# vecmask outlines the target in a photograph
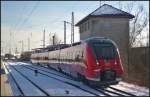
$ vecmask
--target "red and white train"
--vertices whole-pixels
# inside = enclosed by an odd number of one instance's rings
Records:
[[[91,84],[98,85],[108,85],[117,84],[121,79],[121,77],[123,73],[123,68],[120,57],[119,51],[115,43],[111,40],[107,38],[99,37],[93,37],[77,43],[76,43],[69,47],[64,48],[46,52],[40,53],[35,53],[31,55],[31,62],[33,63],[42,64],[46,64],[51,67],[56,69],[62,72],[64,72]]]

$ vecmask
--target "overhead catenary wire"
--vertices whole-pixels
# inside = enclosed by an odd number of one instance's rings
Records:
[[[37,1],[33,8],[28,15],[27,18],[26,17],[20,26],[17,31],[19,32],[21,28],[21,27],[25,26],[24,25],[29,19],[32,15],[35,10],[38,6],[40,2],[41,1]]]
[[[17,19],[19,21],[14,24],[14,26],[12,26],[11,31],[13,30],[13,33],[17,28],[19,26],[19,23],[22,23],[20,22],[21,21],[24,15],[26,7],[27,8],[27,5],[26,4],[23,6],[23,8],[20,14],[19,14],[20,16],[19,16],[19,19]],[[13,29],[14,29],[14,30]]]
[[[34,6],[30,13],[28,15],[23,21],[18,28],[15,29],[19,32],[21,29],[21,27],[22,29],[25,24],[31,17],[33,13],[38,6],[39,4],[39,0]],[[59,19],[63,19],[59,17],[55,19],[54,18],[53,23],[56,23],[56,19],[58,22]],[[77,1],[75,5],[74,3],[74,7],[73,5],[72,9],[75,9],[75,6],[77,6],[77,2],[78,3]],[[71,9],[67,10],[68,11],[64,12],[63,16],[67,14],[66,13]],[[55,32],[57,32],[56,30]],[[87,9],[87,8],[86,7],[86,9]],[[32,26],[31,27],[32,29]]]
[[[30,12],[20,25],[17,29],[16,27],[16,32],[18,32],[22,29],[20,28],[23,28],[24,24],[29,20],[35,10],[38,6],[40,2],[41,1],[37,1],[36,3]]]
[[[23,14],[25,10],[26,6],[27,5],[24,5],[22,10],[20,14],[18,15],[20,15],[18,20],[17,18],[18,21],[15,23],[14,22],[14,26],[13,24],[10,29],[9,29],[12,34],[12,41],[11,39],[12,43],[14,43],[14,45],[16,45],[15,42],[15,30],[19,24],[21,18],[22,19],[24,15],[25,14]],[[15,46],[15,47],[16,47],[17,46]]]

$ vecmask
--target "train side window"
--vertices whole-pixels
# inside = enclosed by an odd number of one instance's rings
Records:
[[[69,57],[68,58],[69,60],[67,61],[71,62],[71,58],[70,53],[69,51]]]
[[[64,53],[62,53],[62,58],[61,58],[63,62],[64,60]]]
[[[67,62],[69,62],[69,57],[70,59],[69,54],[69,53],[68,51]]]
[[[63,63],[64,61],[65,54],[63,52]]]
[[[73,51],[72,52],[72,57],[71,58],[73,63],[75,59],[75,53],[77,52]]]
[[[49,55],[49,59],[51,60],[52,56],[51,52]]]
[[[74,51],[72,51],[71,54],[71,61],[74,62],[76,55],[75,57],[76,52]]]
[[[79,60],[77,61],[82,62],[83,58],[83,51],[80,50],[79,53]]]
[[[62,59],[62,53],[59,53],[58,56],[60,58],[58,58],[60,62]]]
[[[48,60],[48,57],[45,57],[45,60]]]
[[[78,63],[79,59],[79,54],[77,54],[75,58],[75,62],[76,60]]]
[[[83,59],[83,51],[81,51],[81,56]]]
[[[66,63],[66,58],[67,54],[65,54],[64,56],[64,60]]]
[[[37,60],[41,59],[39,58],[41,57],[37,57]]]
[[[69,51],[69,57],[68,58],[69,60],[67,61],[71,62],[72,58],[71,57],[71,53]]]

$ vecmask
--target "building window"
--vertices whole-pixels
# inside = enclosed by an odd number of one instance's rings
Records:
[[[82,24],[81,23],[80,29],[80,33],[84,32],[90,29],[90,21],[88,21],[86,22]]]
[[[90,28],[90,21],[88,21],[87,24],[88,27],[87,28],[88,31]]]
[[[88,25],[86,21],[85,26],[85,31],[89,30],[88,29]]]
[[[80,29],[80,33],[84,32],[83,31],[83,24],[81,24]]]
[[[99,23],[95,20],[92,20],[92,31],[96,29],[96,25]]]
[[[104,27],[110,29],[112,25],[111,24],[111,23],[107,21],[107,22],[104,23]]]
[[[83,23],[83,33],[85,30],[85,23]]]

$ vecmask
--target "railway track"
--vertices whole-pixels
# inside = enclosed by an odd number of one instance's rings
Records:
[[[112,95],[108,95],[107,93],[104,92],[107,92],[115,94],[121,96],[126,96],[119,93],[114,92],[109,90],[99,89],[93,87],[89,87],[92,88],[97,91],[102,92],[103,92],[103,94],[110,96]],[[30,69],[30,67],[36,69],[46,72],[51,73],[51,72],[46,71],[39,68],[34,67],[30,66],[31,67],[23,66],[26,68]],[[74,80],[72,79],[67,77],[65,78],[69,79]],[[62,76],[61,76],[59,77],[64,77]],[[57,76],[59,76],[58,74]],[[42,65],[42,67],[43,67],[43,66]],[[52,72],[52,74],[53,74],[53,73]],[[118,89],[118,91],[119,91],[119,90]]]
[[[116,88],[109,86],[111,87],[103,88],[99,88],[84,84],[85,86],[90,88],[91,89],[95,90],[97,92],[95,92],[91,91],[86,88],[84,88],[81,86],[73,83],[69,81],[63,80],[59,78],[58,77],[61,77],[69,80],[76,81],[78,80],[74,80],[74,78],[67,75],[64,76],[62,75],[57,74],[53,72],[47,71],[50,69],[48,68],[43,66],[39,66],[35,67],[37,66],[26,65],[22,64],[21,66],[27,69],[29,69],[33,71],[38,70],[38,74],[39,73],[46,76],[62,82],[68,84],[84,91],[96,96],[101,96],[101,95],[97,93],[98,92],[104,95],[109,96],[136,96],[136,95],[126,92]],[[50,94],[45,91],[35,83],[31,80],[25,75],[15,68],[15,66],[11,66],[15,71],[16,69],[16,71],[30,82],[40,90],[47,96],[50,96]],[[14,75],[11,75],[17,86],[22,95],[20,96],[24,96],[25,95],[17,82],[13,76]],[[49,74],[55,75],[54,76],[50,76]],[[60,73],[61,74],[63,74],[56,70],[54,70]],[[7,70],[10,70],[7,67],[6,65]],[[41,67],[45,67],[43,68],[41,70]],[[55,76],[59,76],[57,77],[53,77]],[[47,70],[44,70],[45,69]]]
[[[41,88],[35,83],[26,76],[23,74],[13,66],[10,66],[16,71],[23,77],[27,80],[39,90],[46,96],[52,96],[46,92],[46,91]],[[25,92],[24,94],[24,91],[16,80],[15,77],[10,73],[12,72],[9,72],[11,75],[16,84],[22,95],[20,96],[27,96]],[[7,67],[6,65],[7,70],[9,70]]]
[[[21,95],[17,95],[20,96],[25,96],[24,92],[23,91],[20,87],[18,83],[15,79],[14,77],[5,64],[4,65],[5,70],[7,70],[7,71],[10,75],[18,89]]]
[[[109,96],[112,96],[107,94],[108,93],[115,94],[115,95],[122,96],[136,96],[136,95],[126,92],[116,88],[109,86],[107,89],[103,88],[96,88],[88,85],[89,87],[94,89],[100,92],[104,92],[102,93]],[[43,65],[39,65],[37,66],[43,67],[47,69],[49,67],[41,66]],[[70,80],[72,80],[76,79],[72,77],[72,79]],[[54,69],[56,71],[60,73],[60,72]],[[77,79],[76,81],[78,81]],[[109,90],[107,90],[108,88]],[[105,93],[106,91],[107,93]],[[111,89],[112,90],[110,90],[110,89]]]
[[[123,91],[113,87],[109,86],[108,88],[112,89],[121,93],[125,94],[129,96],[136,96],[136,95]]]
[[[88,85],[88,87],[92,88],[100,92],[103,92],[103,95],[104,94],[110,96],[112,96],[107,94],[108,93],[115,94],[115,95],[124,96],[136,96],[136,95],[126,92],[116,88],[110,86],[107,88],[112,90],[108,90],[103,88],[96,88]],[[47,69],[48,67],[43,66],[41,65],[37,65],[39,66]],[[74,80],[74,78],[77,82],[79,80],[76,80],[77,79],[71,76],[72,80]],[[54,69],[56,71],[60,73],[60,72]],[[104,92],[108,92],[106,93],[104,93]]]
[[[15,70],[25,78],[35,86],[45,94],[47,95],[45,96],[52,96],[44,90],[35,83],[22,73],[13,66],[12,66]]]
[[[62,82],[66,84],[68,84],[82,90],[91,94],[95,95],[96,96],[101,96],[97,94],[83,88],[82,88],[79,86],[75,84],[73,84],[67,81],[62,80],[58,78],[54,77],[51,76],[46,74],[39,71],[38,73],[39,73],[46,76],[54,79]],[[33,71],[36,69],[34,68],[30,67],[32,68],[28,67],[24,67]],[[63,76],[59,76],[59,77],[63,77],[64,78]],[[71,80],[73,79],[68,79]],[[104,92],[103,94],[105,94]],[[39,70],[40,70],[40,69],[39,68]],[[49,71],[49,73],[50,73],[50,72]]]
[[[26,68],[30,68],[30,67],[35,69],[36,70],[40,70],[44,72],[48,73],[61,77],[72,80],[74,80],[74,79],[65,75],[61,76],[63,75],[61,74],[62,75],[54,73],[47,70],[42,70],[44,69],[40,68],[34,66],[28,65],[29,66],[23,65],[22,66]],[[59,73],[60,73],[60,72],[59,71]]]
[[[80,86],[70,83],[71,82],[66,82],[62,80],[55,78],[51,76],[49,76],[40,72],[37,72],[41,74],[49,77],[62,82],[77,88],[91,94],[97,96],[101,96],[95,93],[80,87]],[[18,73],[25,77],[29,80],[31,81],[29,78],[22,73],[20,73],[22,72],[18,70],[14,67],[16,66],[10,66],[13,68],[18,72],[20,72]],[[30,69],[33,70],[35,69]],[[28,69],[29,69],[29,68],[28,67]]]
[[[41,67],[47,69],[49,73],[49,69],[50,69],[57,72],[57,73],[62,74],[66,76],[65,78],[67,78],[68,80],[68,78],[72,80],[78,81],[78,79],[73,77],[70,75],[64,72],[61,72],[55,69],[56,68],[48,67],[49,66],[46,67],[42,65],[33,65],[32,63],[28,63],[31,64],[30,67],[31,65],[35,67],[39,67],[41,70]],[[44,71],[45,71],[45,70],[44,69]]]
[[[127,88],[134,91],[137,91],[145,93],[149,93],[149,91],[142,90],[134,88],[130,86],[119,84],[121,87]]]
[[[111,88],[113,91],[102,88],[96,88],[91,86],[87,86],[97,91],[98,91],[104,94],[104,95],[111,96],[111,95],[115,95],[115,96],[135,96],[136,95],[131,94],[112,87],[108,87]],[[46,71],[39,68],[36,68],[36,67],[30,66],[30,67],[24,66],[25,68],[28,68],[28,69],[35,68],[31,70],[37,69],[48,73],[51,73],[51,72]],[[65,77],[70,80],[74,80],[72,78]],[[41,66],[42,67],[46,68],[47,67]],[[60,77],[63,77],[63,76],[60,76]],[[71,84],[73,85],[72,83]],[[30,67],[32,67],[30,68]],[[67,82],[67,83],[69,83]],[[57,71],[58,72],[58,71]],[[57,75],[58,76],[58,75]],[[115,91],[114,90],[115,90]]]

